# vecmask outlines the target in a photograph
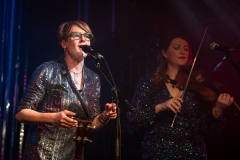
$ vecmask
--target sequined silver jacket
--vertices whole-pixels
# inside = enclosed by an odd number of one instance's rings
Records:
[[[100,112],[100,106],[99,102],[100,92],[100,83],[99,76],[88,68],[84,67],[83,71],[84,73],[84,87],[80,94],[72,80],[68,69],[62,56],[59,60],[55,61],[46,62],[41,65],[35,70],[24,95],[19,105],[19,111],[22,109],[31,109],[40,112],[56,112],[64,110],[67,110],[75,112],[77,117],[81,119],[86,119],[93,120]],[[40,124],[36,125],[30,125],[26,141],[24,153],[24,159],[29,160],[73,160],[75,153],[75,142],[73,138],[76,133],[76,128],[74,127],[70,129],[61,127],[53,124]]]

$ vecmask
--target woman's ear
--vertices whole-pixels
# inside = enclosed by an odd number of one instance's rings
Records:
[[[60,43],[61,47],[64,49],[66,49],[66,41],[64,40],[63,39]]]
[[[167,58],[166,50],[162,50],[162,53],[165,58]]]

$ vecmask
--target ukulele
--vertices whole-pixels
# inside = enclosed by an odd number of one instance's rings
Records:
[[[91,130],[97,128],[94,126],[92,126],[92,121],[88,120],[80,120],[75,117],[70,117],[75,119],[78,120],[78,126],[77,124],[76,128],[77,126],[76,135],[77,136],[73,137],[76,142],[75,156],[75,160],[81,160],[82,158],[83,151],[84,145],[87,142],[93,142],[89,139],[88,138],[89,134]]]

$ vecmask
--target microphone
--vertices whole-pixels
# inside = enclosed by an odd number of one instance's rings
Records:
[[[219,50],[225,52],[239,52],[239,51],[232,48],[227,47],[223,46],[220,45],[215,42],[212,42],[210,45],[210,49],[215,50]]]
[[[86,45],[82,45],[84,46],[81,46],[82,50],[86,53],[87,53],[93,57],[93,58],[98,59],[103,59],[104,57],[100,54],[93,50],[90,46]]]

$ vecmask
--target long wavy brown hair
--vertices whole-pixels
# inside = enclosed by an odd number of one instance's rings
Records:
[[[187,62],[186,66],[191,66],[193,61],[192,53],[189,41],[185,36],[176,34],[178,35],[172,35],[168,37],[163,41],[161,49],[159,55],[157,57],[156,62],[156,66],[157,66],[152,76],[152,80],[155,85],[161,85],[161,84],[166,82],[167,80],[166,70],[167,68],[167,60],[163,55],[162,50],[167,51],[173,39],[178,38],[180,38],[186,41],[188,41],[187,42],[189,46],[189,55],[188,64]]]

